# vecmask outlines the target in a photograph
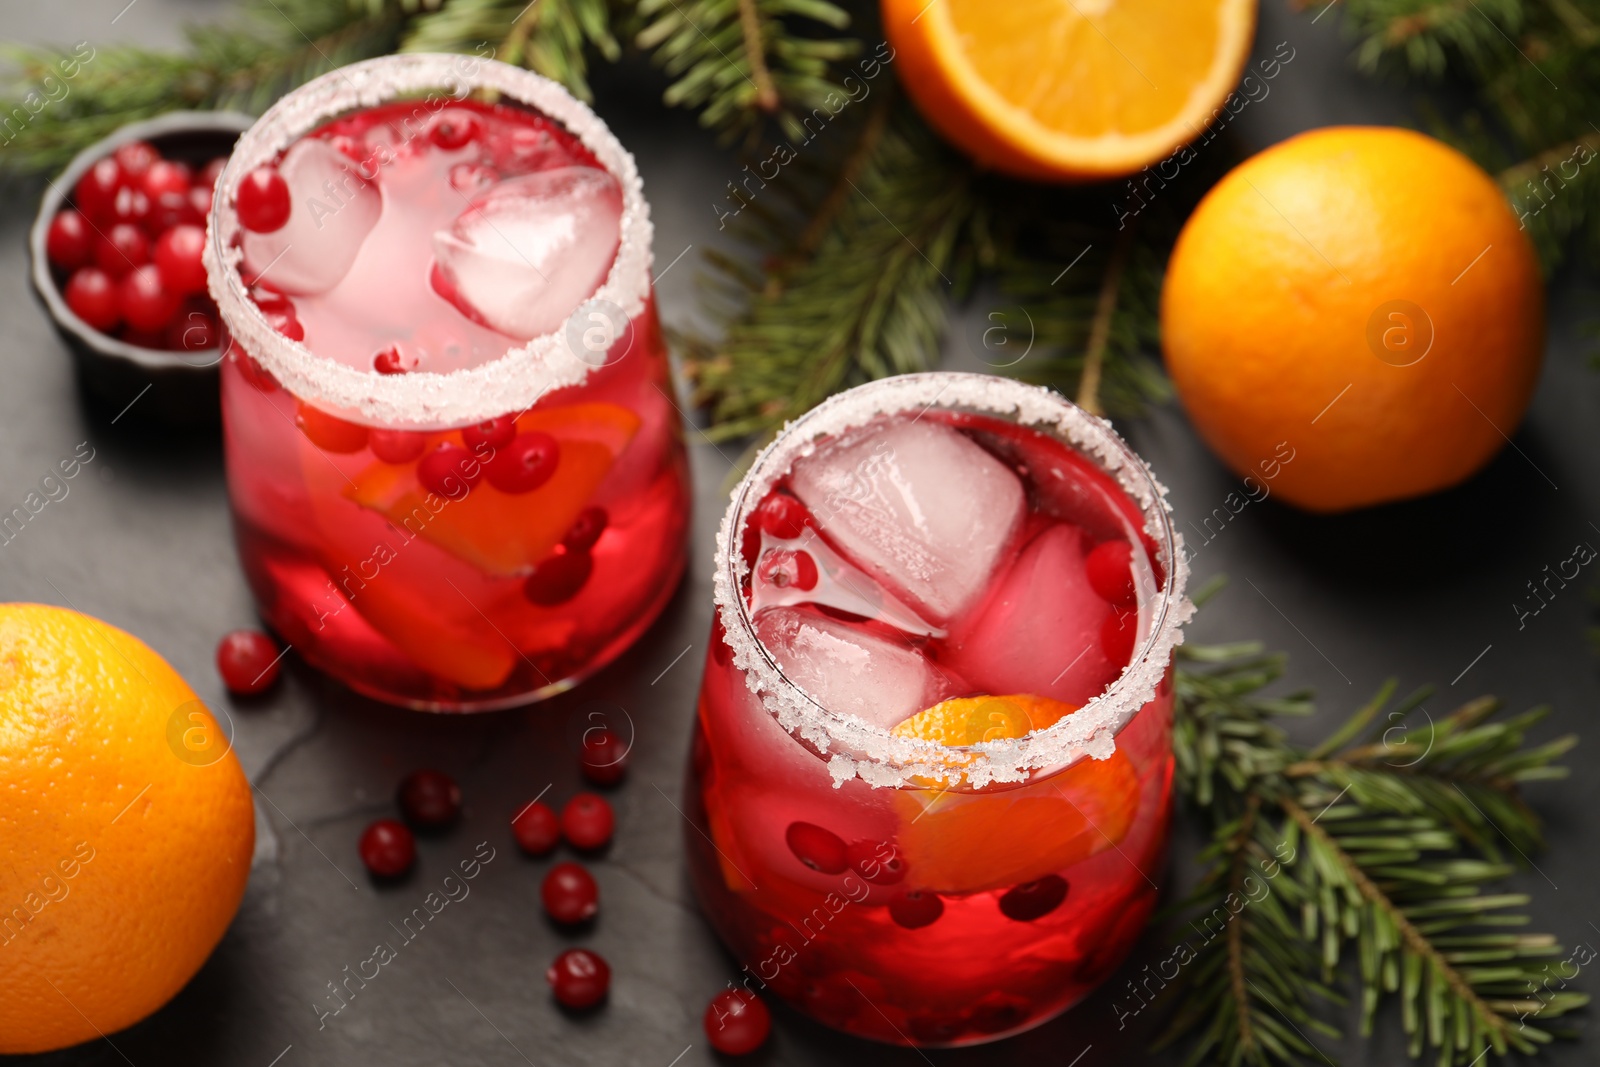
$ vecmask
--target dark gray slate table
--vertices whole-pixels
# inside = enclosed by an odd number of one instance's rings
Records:
[[[83,404],[67,356],[26,290],[24,240],[33,194],[24,188],[0,203],[0,502],[22,497],[53,464],[87,439],[97,452],[85,475],[0,552],[0,599],[69,604],[139,634],[187,676],[211,707],[230,713],[237,750],[258,792],[259,849],[244,907],[217,952],[191,984],[159,1014],[111,1040],[21,1062],[43,1065],[489,1065],[691,1067],[716,1062],[699,1026],[707,999],[737,972],[695,909],[683,867],[680,777],[710,619],[710,553],[731,455],[690,434],[697,489],[693,561],[681,590],[651,633],[600,677],[540,707],[459,719],[379,707],[297,667],[267,699],[245,705],[227,698],[211,664],[216,637],[255,618],[231,540],[219,443],[214,437],[156,438]],[[1594,610],[1576,584],[1519,630],[1512,604],[1544,566],[1566,558],[1574,541],[1600,538],[1600,376],[1584,365],[1591,291],[1564,274],[1551,285],[1548,362],[1530,418],[1515,443],[1469,485],[1432,499],[1330,520],[1254,503],[1196,554],[1197,578],[1226,571],[1234,580],[1190,630],[1197,641],[1258,637],[1293,654],[1291,680],[1316,687],[1326,710],[1317,730],[1365,700],[1387,677],[1441,686],[1430,707],[1492,691],[1517,708],[1549,702],[1557,709],[1543,733],[1588,732],[1573,779],[1536,792],[1553,847],[1513,882],[1534,896],[1538,927],[1600,947],[1600,840],[1590,815],[1600,804],[1600,776],[1581,770],[1596,744],[1597,666],[1583,634]],[[598,108],[640,161],[657,224],[658,295],[669,323],[694,322],[697,256],[718,238],[714,205],[738,168],[687,116],[655,106],[656,75],[631,69],[606,76]],[[594,709],[631,724],[637,738],[628,782],[613,794],[620,825],[611,853],[593,866],[605,901],[597,927],[574,940],[551,928],[536,903],[545,863],[518,855],[507,835],[507,814],[548,785],[555,799],[578,789],[572,727]],[[1156,1018],[1145,1012],[1119,1028],[1112,1000],[1139,968],[1169,955],[1178,935],[1152,930],[1118,977],[1071,1013],[1025,1036],[981,1049],[925,1053],[858,1043],[783,1011],[757,1064],[1044,1064],[1084,1067],[1144,1061]],[[1291,14],[1285,0],[1265,0],[1256,52],[1290,41],[1296,58],[1233,125],[1256,148],[1319,124],[1407,122],[1409,98],[1352,72],[1334,19]],[[389,810],[398,777],[425,764],[456,774],[467,798],[464,821],[449,835],[423,840],[415,876],[399,887],[374,888],[362,874],[354,843],[365,822]],[[222,17],[232,6],[191,0],[76,0],[70,4],[8,4],[4,32],[12,41],[177,43],[182,21]],[[449,907],[338,1015],[321,1020],[313,1005],[482,840],[497,850],[465,899]],[[1123,428],[1171,488],[1180,522],[1210,513],[1236,485],[1172,409]],[[551,1004],[542,971],[571,943],[593,946],[614,965],[610,1005],[578,1019]],[[1371,1045],[1317,1039],[1332,1058],[1347,1063],[1404,1064],[1399,1034],[1384,1030]],[[1194,834],[1180,826],[1167,896],[1192,883]],[[1596,1063],[1595,1040],[1551,1051],[1550,1064]],[[960,339],[982,332],[957,326],[946,365],[982,369]]]

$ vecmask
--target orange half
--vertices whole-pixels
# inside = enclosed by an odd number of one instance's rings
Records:
[[[883,18],[903,84],[929,123],[982,164],[1022,177],[1061,180],[1089,180],[1126,175],[1164,158],[1210,125],[1239,79],[1252,42],[1258,0],[930,0],[882,0]]]

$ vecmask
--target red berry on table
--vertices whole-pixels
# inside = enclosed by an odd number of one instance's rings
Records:
[[[228,161],[226,155],[209,160],[200,171],[195,183],[196,188],[213,189]]]
[[[393,819],[379,819],[368,826],[359,840],[359,852],[363,863],[373,875],[386,878],[398,877],[410,869],[415,859],[415,841],[411,831],[402,823]]]
[[[144,232],[136,226],[128,223],[119,223],[110,227],[95,247],[94,256],[96,265],[115,278],[120,278],[150,261],[150,243]]]
[[[941,917],[944,910],[943,900],[934,893],[922,890],[910,890],[893,899],[888,907],[891,918],[899,925],[908,929],[916,929],[930,925]]]
[[[792,853],[807,867],[825,874],[841,874],[849,867],[846,844],[839,836],[821,827],[809,823],[796,821],[790,824],[786,831],[785,839]]]
[[[75,210],[68,208],[57,213],[51,221],[46,238],[46,254],[52,265],[64,270],[72,270],[87,263],[92,253],[94,235],[83,215]]]
[[[560,819],[552,808],[536,800],[524,806],[512,819],[512,832],[519,846],[531,855],[544,855],[553,850],[560,840]]]
[[[206,288],[206,272],[202,260],[206,232],[196,225],[177,225],[162,233],[155,243],[153,259],[165,284],[174,292],[184,294],[200,292]]]
[[[580,1010],[594,1006],[604,999],[609,986],[610,968],[602,957],[586,949],[570,949],[560,954],[547,970],[546,976],[556,1000],[565,1007]]]
[[[246,229],[260,233],[274,232],[286,224],[291,212],[290,194],[287,184],[277,169],[269,164],[254,169],[241,180],[236,197],[236,208],[240,223]]]
[[[543,432],[535,431],[516,435],[503,449],[498,449],[487,470],[489,482],[499,491],[514,494],[530,492],[544,485],[554,473],[559,462],[560,448],[555,438]]]
[[[179,193],[186,196],[192,185],[193,176],[191,170],[187,165],[180,162],[168,160],[159,160],[150,165],[137,184],[152,200],[166,193]]]
[[[628,751],[627,746],[615,732],[604,726],[585,731],[581,743],[581,770],[589,780],[601,785],[613,785],[622,778],[626,770]]]
[[[150,206],[145,225],[147,231],[157,236],[166,230],[178,225],[194,225],[204,227],[206,214],[197,209],[188,193],[166,192],[150,200]]]
[[[392,345],[380,351],[374,356],[373,363],[374,369],[377,373],[385,375],[393,375],[405,373],[407,369],[397,346]]]
[[[757,510],[757,522],[761,529],[777,538],[790,539],[799,537],[806,526],[811,524],[811,516],[803,504],[797,499],[782,493],[774,493],[761,503]]]
[[[271,686],[278,676],[281,662],[279,649],[270,637],[258,631],[241,629],[226,634],[218,644],[215,658],[218,671],[227,689],[237,695],[254,695],[262,692]]]
[[[468,110],[451,108],[440,112],[429,125],[429,138],[436,145],[447,150],[459,149],[481,134],[482,124],[478,116]]]
[[[516,436],[515,420],[510,415],[505,415],[465,427],[461,431],[464,442],[468,448],[481,455],[485,449],[491,449],[497,452],[513,442]]]
[[[81,267],[71,276],[62,294],[70,310],[94,329],[104,332],[109,330],[120,321],[121,315],[116,283],[110,275],[95,266]]]
[[[443,827],[455,821],[461,810],[461,793],[458,784],[449,776],[440,771],[426,769],[413,772],[402,781],[398,793],[399,804],[407,820],[415,825],[432,828]]]
[[[128,184],[120,166],[113,157],[107,157],[95,162],[79,180],[74,189],[75,207],[92,221],[98,222],[110,219],[116,192]]]
[[[546,911],[556,922],[569,925],[583,922],[593,917],[598,911],[599,889],[592,876],[586,869],[577,863],[567,861],[554,865],[547,874],[541,885],[541,900]]]
[[[469,451],[456,445],[445,443],[424,455],[418,463],[417,476],[422,487],[430,492],[452,499],[459,499],[475,485],[483,475],[483,466]]]
[[[161,158],[159,152],[148,141],[131,141],[119,147],[114,151],[113,156],[124,174],[131,180],[137,180]]]
[[[524,595],[533,604],[546,607],[557,606],[574,598],[588,581],[593,569],[592,557],[586,552],[558,552],[537,565],[524,583]]]
[[[1138,617],[1135,611],[1118,609],[1106,618],[1101,627],[1100,638],[1103,653],[1112,664],[1120,668],[1128,663],[1134,650]]]
[[[596,850],[607,844],[612,838],[615,822],[614,813],[609,803],[597,794],[584,792],[576,795],[564,806],[561,815],[561,826],[563,835],[570,844],[581,850]]]
[[[715,1050],[726,1055],[746,1055],[760,1047],[768,1037],[771,1029],[771,1013],[762,1000],[747,989],[725,989],[712,998],[704,1015],[703,1024],[710,1043]]]
[[[1102,542],[1088,553],[1085,564],[1088,581],[1098,595],[1115,605],[1122,606],[1132,606],[1137,601],[1133,575],[1131,569],[1132,549],[1128,542],[1120,540]]]
[[[214,308],[208,301],[192,299],[169,324],[165,335],[166,347],[174,351],[195,352],[208,350],[219,346],[221,335],[220,321]]]
[[[1059,876],[1051,874],[1036,880],[1014,886],[1001,895],[999,902],[1000,910],[1006,917],[1016,921],[1033,921],[1055,910],[1065,899],[1068,893],[1068,882]]]
[[[119,283],[118,300],[123,320],[136,330],[151,332],[162,330],[176,314],[181,302],[179,294],[172,292],[163,283],[158,269],[152,264],[145,264],[128,273]]]
[[[598,541],[608,524],[608,515],[604,508],[596,506],[590,506],[581,511],[564,537],[562,543],[569,551],[580,552],[587,551]]]
[[[409,431],[373,428],[368,432],[368,445],[376,458],[385,463],[396,465],[407,463],[417,459],[427,446],[427,434]]]

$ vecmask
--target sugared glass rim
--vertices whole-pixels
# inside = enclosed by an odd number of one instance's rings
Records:
[[[718,535],[713,595],[735,668],[781,726],[824,757],[837,786],[855,777],[882,788],[951,780],[952,758],[960,761],[960,791],[1024,781],[1036,772],[1063,767],[1085,756],[1106,760],[1116,751],[1116,735],[1155,695],[1194,606],[1183,595],[1189,573],[1180,535],[1173,527],[1165,489],[1107,421],[1087,412],[1047,389],[988,374],[928,372],[881,379],[840,393],[785,426],[734,491]],[[899,737],[856,716],[827,710],[787,678],[759,640],[741,590],[749,569],[739,548],[747,516],[797,460],[814,452],[818,438],[861,426],[879,415],[937,407],[991,414],[1051,433],[1092,460],[1118,483],[1145,515],[1145,531],[1156,543],[1166,571],[1147,638],[1117,680],[1077,711],[1042,731],[958,748],[920,739]]]
[[[457,100],[476,90],[493,90],[560,123],[581,142],[620,183],[623,197],[620,242],[611,270],[593,297],[573,312],[575,317],[598,303],[631,322],[645,306],[650,290],[653,228],[634,159],[591,109],[553,80],[497,61],[459,54],[417,53],[380,57],[336,69],[284,96],[240,138],[216,186],[204,256],[210,292],[227,326],[244,348],[294,395],[319,406],[339,410],[379,425],[436,428],[468,424],[527,408],[551,390],[580,383],[597,364],[590,353],[575,351],[566,339],[575,321],[481,366],[453,371],[382,375],[335,362],[276,332],[249,296],[239,270],[243,252],[235,243],[240,229],[233,204],[242,176],[275,158],[299,137],[336,116],[389,102],[403,94],[442,90]]]

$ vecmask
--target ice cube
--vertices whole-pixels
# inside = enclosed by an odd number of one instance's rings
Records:
[[[510,337],[525,340],[559,329],[572,312],[599,287],[610,267],[620,241],[622,197],[619,183],[606,171],[570,165],[505,180],[472,198],[451,229],[434,233],[433,288],[469,318]]]
[[[1101,631],[1113,609],[1090,585],[1085,565],[1086,545],[1080,528],[1062,523],[1044,530],[1028,544],[1008,571],[998,581],[985,602],[951,634],[947,646],[950,665],[981,692],[1000,694],[1033,693],[1080,706],[1104,690],[1123,666],[1109,661],[1102,647]]]
[[[1023,519],[1024,493],[1016,474],[969,438],[945,426],[916,420],[869,428],[832,442],[795,463],[790,479],[795,492],[814,513],[826,535],[875,578],[918,605],[936,622],[950,621],[979,596]]]
[[[923,620],[917,613],[827,545],[810,526],[798,538],[784,539],[762,531],[760,553],[752,579],[751,610],[758,613],[766,607],[809,603],[884,622],[910,635],[943,637],[946,631]],[[789,578],[795,559],[803,556],[816,573],[805,575],[810,584]]]
[[[946,697],[954,688],[919,651],[866,629],[801,608],[775,607],[762,612],[755,621],[758,637],[787,677],[824,707],[836,713],[853,715],[886,729]]]
[[[353,161],[324,139],[308,138],[290,147],[278,168],[290,191],[291,213],[286,225],[268,234],[243,230],[244,276],[252,284],[259,278],[272,288],[295,296],[328,292],[345,277],[382,213],[382,195],[373,184],[362,179]]]

